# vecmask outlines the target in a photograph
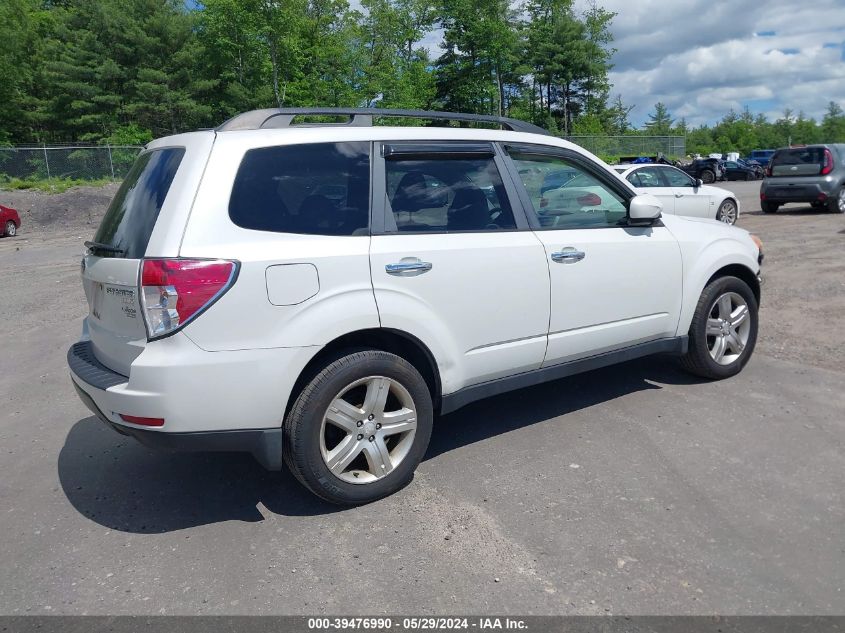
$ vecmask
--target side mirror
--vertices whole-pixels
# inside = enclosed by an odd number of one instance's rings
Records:
[[[696,179],[695,180],[695,188],[698,188],[704,185],[704,183],[702,179],[698,178]]]
[[[653,222],[661,217],[662,209],[662,203],[654,196],[650,194],[640,194],[631,199],[629,205],[628,217],[630,225],[651,225]]]

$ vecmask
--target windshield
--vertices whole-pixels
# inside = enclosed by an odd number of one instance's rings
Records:
[[[111,203],[94,237],[94,242],[112,249],[103,249],[96,254],[137,259],[143,257],[158,216],[185,151],[181,148],[167,148],[144,153],[138,157]]]

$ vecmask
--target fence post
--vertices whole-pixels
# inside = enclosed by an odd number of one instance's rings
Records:
[[[43,149],[48,180],[51,178],[49,164],[47,151],[45,142],[44,144],[43,142]]]
[[[113,167],[112,153],[110,145],[110,143],[107,143],[108,153],[112,178],[113,182],[115,180],[114,165]]]

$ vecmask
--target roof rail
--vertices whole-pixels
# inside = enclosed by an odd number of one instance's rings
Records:
[[[374,118],[384,117],[426,119],[434,121],[455,121],[492,123],[512,131],[549,135],[547,130],[527,122],[504,117],[463,113],[431,111],[374,108],[331,108],[302,107],[300,108],[274,108],[249,111],[235,116],[216,128],[216,131],[275,129],[291,127],[295,117],[308,116],[325,116],[348,117],[348,121],[343,123],[317,123],[301,124],[302,127],[339,125],[358,126],[372,126]]]

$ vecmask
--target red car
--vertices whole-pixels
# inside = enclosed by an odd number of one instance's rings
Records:
[[[15,236],[20,225],[20,218],[18,212],[14,209],[0,205],[0,237],[5,236]]]

